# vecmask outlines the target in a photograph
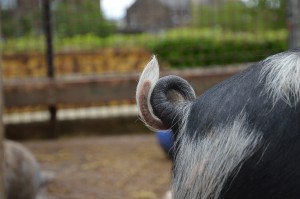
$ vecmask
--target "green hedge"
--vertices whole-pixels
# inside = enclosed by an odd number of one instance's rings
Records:
[[[54,39],[54,45],[55,53],[62,52],[87,51],[93,51],[108,48],[129,48],[133,47],[144,48],[157,55],[161,63],[173,67],[209,67],[213,65],[224,65],[233,63],[252,62],[257,61],[267,56],[287,49],[287,30],[279,30],[252,32],[232,32],[219,29],[194,29],[188,28],[186,29],[177,29],[171,30],[158,34],[151,34],[145,33],[137,35],[130,35],[114,34],[107,37],[101,37],[94,34],[77,35],[72,37],[60,37],[56,36]],[[4,53],[9,53],[40,52],[45,50],[45,42],[43,37],[23,37],[5,40],[0,46]]]
[[[269,55],[283,51],[287,49],[287,44],[286,40],[287,34],[283,31],[274,31],[276,32],[254,33],[248,33],[244,34],[230,33],[218,35],[211,33],[210,35],[195,37],[185,37],[174,39],[169,39],[161,40],[150,46],[151,51],[155,53],[163,63],[167,63],[170,67],[200,67],[216,65],[223,65],[235,63],[254,62],[262,59]]]

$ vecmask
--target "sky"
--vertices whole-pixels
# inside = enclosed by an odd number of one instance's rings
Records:
[[[100,0],[102,9],[105,17],[109,19],[113,19],[117,20],[120,19],[124,17],[126,13],[126,9],[136,0]]]

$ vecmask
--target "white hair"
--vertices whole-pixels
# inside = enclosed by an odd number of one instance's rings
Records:
[[[39,164],[33,154],[25,147],[17,142],[5,140],[4,145],[4,179],[5,191],[8,198],[35,198],[38,191],[42,182]]]
[[[172,194],[171,190],[168,190],[163,197],[163,199],[172,199]]]
[[[269,94],[274,104],[280,100],[284,100],[290,107],[295,106],[299,102],[300,98],[300,52],[284,52],[268,57],[262,62],[264,65],[261,71],[260,80],[261,81],[265,79],[264,91],[262,92]]]
[[[192,132],[185,132],[190,129],[184,126],[180,133],[181,141],[176,158],[176,164],[174,169],[173,194],[172,193],[174,199],[181,199],[186,198],[191,199],[195,199],[199,198],[204,199],[215,199],[219,198],[224,185],[229,176],[231,176],[237,173],[243,162],[253,154],[261,139],[260,134],[253,129],[247,127],[246,116],[241,114],[225,126],[214,127],[207,132],[203,132],[203,139],[194,139],[183,134],[192,134]]]

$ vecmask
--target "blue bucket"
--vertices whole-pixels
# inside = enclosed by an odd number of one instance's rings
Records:
[[[167,156],[171,158],[172,160],[173,156],[173,146],[174,142],[173,137],[173,132],[170,130],[165,130],[163,131],[157,131],[156,133],[156,137],[159,143],[159,144]]]

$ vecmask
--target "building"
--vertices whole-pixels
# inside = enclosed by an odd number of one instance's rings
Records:
[[[132,6],[128,8],[125,20],[126,22],[126,30],[133,32],[154,32],[173,27],[184,26],[189,22],[191,13],[190,12],[190,1],[184,0],[137,0]]]

